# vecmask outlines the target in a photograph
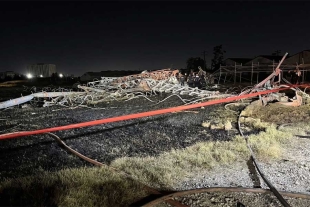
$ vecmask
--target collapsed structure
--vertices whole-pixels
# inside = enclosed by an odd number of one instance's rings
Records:
[[[145,71],[140,74],[132,75],[121,77],[102,77],[102,79],[97,81],[89,82],[85,85],[77,85],[81,92],[68,91],[70,92],[52,92],[44,91],[19,98],[0,103],[0,109],[9,107],[25,103],[35,98],[45,98],[43,107],[57,105],[71,106],[95,104],[116,100],[128,100],[142,96],[146,98],[149,96],[159,93],[172,93],[178,95],[188,95],[197,97],[197,101],[214,98],[224,98],[232,95],[229,94],[221,94],[217,91],[202,90],[197,88],[191,88],[187,86],[180,86],[176,77],[176,75],[180,72],[177,70],[164,69],[150,72]]]
[[[89,82],[85,85],[78,85],[80,92],[70,91],[62,92],[48,91],[44,91],[19,98],[0,103],[0,109],[6,108],[25,103],[35,98],[44,98],[44,103],[43,107],[55,105],[70,106],[93,105],[104,102],[125,100],[135,99],[133,98],[143,97],[151,101],[148,97],[155,95],[158,93],[169,93],[177,95],[185,95],[194,96],[195,98],[189,102],[185,102],[185,104],[197,103],[198,102],[209,99],[218,99],[236,96],[228,93],[221,93],[218,91],[204,90],[196,88],[192,88],[186,85],[182,86],[178,81],[177,74],[179,74],[179,70],[162,69],[162,70],[153,71],[151,72],[145,71],[139,74],[120,77],[102,77],[101,80]],[[283,79],[287,84],[291,84],[281,76],[280,66],[287,55],[286,53],[272,74],[270,75],[264,80],[253,87],[243,91],[240,95],[253,93],[273,88],[288,87],[288,85],[281,85],[280,83]],[[288,98],[285,94],[277,93],[271,93],[260,97],[258,103],[265,105],[269,102],[277,100],[280,103],[285,105],[298,106],[302,104],[302,96],[309,96],[296,87],[289,87],[296,91],[296,96],[290,103]],[[204,73],[207,82],[210,80],[210,75],[208,75],[199,67],[199,73]]]

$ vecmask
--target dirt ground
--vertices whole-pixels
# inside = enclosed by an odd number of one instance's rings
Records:
[[[201,141],[214,140],[229,140],[236,135],[237,131],[228,132],[222,129],[211,129],[206,131],[202,123],[220,115],[215,112],[224,108],[224,105],[214,105],[203,108],[199,108],[188,111],[168,114],[145,118],[88,127],[56,132],[59,137],[69,146],[88,157],[107,164],[120,157],[133,157],[154,156],[175,149],[182,149]],[[157,96],[150,97],[154,102],[149,101],[143,98],[135,99],[125,102],[113,102],[97,105],[93,108],[77,108],[73,109],[57,106],[45,108],[37,107],[35,101],[22,107],[17,107],[1,110],[0,115],[0,134],[12,132],[41,129],[95,120],[176,106],[185,104],[177,96],[173,96],[162,102],[166,98],[172,94],[162,94]],[[92,165],[71,154],[62,148],[48,135],[43,134],[1,141],[0,150],[0,180],[28,175],[34,175],[39,171],[55,171],[67,168],[73,168]],[[247,178],[249,182],[245,181],[244,177],[249,176],[247,171],[243,178],[238,170],[248,168],[244,162],[241,166],[235,165],[231,171],[235,173],[232,177],[227,169],[218,171],[210,172],[208,177],[197,176],[196,180],[190,180],[180,184],[179,189],[189,189],[214,186],[234,186],[228,178],[239,178],[240,182],[236,186],[251,187],[251,179]],[[20,97],[20,94],[27,95],[30,91],[26,91],[21,87],[1,88],[1,102],[11,98]],[[232,121],[233,127],[236,127],[236,122]],[[287,186],[282,190],[290,190]],[[267,174],[274,174],[273,170]]]
[[[184,148],[200,141],[213,140],[228,140],[229,137],[226,131],[216,129],[208,131],[208,134],[200,133],[205,129],[200,125],[210,116],[210,112],[221,106],[217,105],[200,109],[157,116],[108,124],[57,132],[55,133],[72,148],[85,155],[104,163],[108,163],[117,158],[127,156],[153,156],[172,149],[177,149]],[[143,98],[136,99],[126,102],[117,102],[98,105],[97,108],[81,108],[73,109],[57,106],[46,108],[33,107],[28,103],[28,107],[22,108],[16,107],[0,111],[0,129],[1,133],[40,129],[71,124],[117,116],[182,105],[184,104],[176,95],[159,104],[155,104]],[[73,167],[88,166],[89,164],[70,154],[63,149],[48,135],[43,134],[7,140],[1,140],[0,151],[0,172],[1,178],[8,177],[15,177],[32,174],[39,170],[53,171],[69,167]],[[153,100],[159,101],[171,94],[163,94],[159,96],[150,97]]]

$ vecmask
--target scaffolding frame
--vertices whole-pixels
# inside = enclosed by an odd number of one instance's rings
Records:
[[[255,76],[256,73],[256,83],[260,82],[259,81],[259,77],[260,73],[265,73],[269,74],[273,72],[278,64],[280,63],[278,62],[273,61],[272,65],[268,64],[261,64],[258,62],[256,63],[252,62],[251,65],[242,65],[242,62],[239,66],[235,61],[235,65],[230,65],[226,66],[224,65],[220,65],[220,67],[218,75],[219,76],[218,81],[218,85],[220,82],[223,75],[224,77],[223,83],[226,83],[227,77],[227,76],[232,75],[233,77],[233,83],[236,84],[237,82],[237,76],[239,76],[239,84],[240,82],[241,84],[242,80],[246,80],[253,84]],[[308,71],[310,71],[310,63],[306,64],[305,65],[304,61],[302,57],[302,64],[300,64],[296,63],[296,65],[286,64],[282,64],[280,68],[283,72],[287,72],[291,70],[295,70],[297,66],[298,67],[302,75],[302,80],[300,80],[304,83],[308,74]],[[250,79],[246,79],[242,74],[247,74],[248,77],[250,73]]]

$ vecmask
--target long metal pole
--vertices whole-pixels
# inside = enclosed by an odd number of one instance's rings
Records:
[[[276,75],[277,75],[280,65],[281,65],[285,58],[288,54],[287,52],[283,57],[281,61],[279,63],[275,70],[275,71],[262,81],[255,86],[255,88],[258,88],[262,86],[269,80]]]
[[[276,70],[279,69],[280,65],[281,65],[288,54],[289,53],[285,53],[285,55],[284,55],[276,68]]]

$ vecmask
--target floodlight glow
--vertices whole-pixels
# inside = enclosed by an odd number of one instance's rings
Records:
[[[33,78],[32,77],[32,76],[29,72],[27,75],[28,80],[29,79]]]
[[[60,73],[59,76],[61,79],[63,76],[63,74]]]
[[[43,76],[41,73],[40,77],[42,78]]]

